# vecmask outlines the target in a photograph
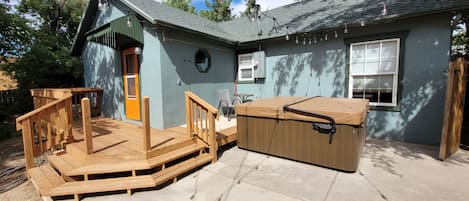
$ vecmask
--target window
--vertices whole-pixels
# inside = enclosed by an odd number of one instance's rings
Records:
[[[365,98],[370,100],[370,105],[375,106],[397,106],[397,92],[398,82],[399,60],[399,56],[400,38],[391,39],[354,43],[350,43],[350,52],[349,95],[348,93],[349,98]]]
[[[207,73],[211,65],[211,58],[207,50],[203,49],[199,49],[195,55],[195,65],[198,71],[202,73]]]
[[[254,67],[255,65],[253,59],[253,54],[251,53],[247,54],[242,54],[238,55],[238,80],[241,81],[254,81]]]

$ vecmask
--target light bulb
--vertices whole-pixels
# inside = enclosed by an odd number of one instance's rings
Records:
[[[303,45],[306,45],[306,37],[304,37],[303,40]]]
[[[298,44],[299,42],[298,36],[296,36],[296,38],[295,43]]]
[[[337,31],[334,31],[334,37],[337,38],[338,38],[338,34]]]
[[[128,16],[127,19],[127,25],[129,28],[132,27],[132,24],[130,16]]]
[[[315,44],[317,44],[317,39],[316,34],[313,38],[314,45]]]
[[[312,40],[310,36],[309,41],[309,45],[311,45],[312,44]]]
[[[348,32],[347,24],[345,24],[344,27],[344,33],[347,34]]]
[[[289,39],[289,35],[286,35],[285,38],[286,41],[290,40]]]
[[[325,40],[327,41],[328,39],[328,33],[326,33],[324,39]]]
[[[360,26],[363,26],[361,27],[365,26],[365,21],[362,17],[360,20]]]
[[[382,13],[380,13],[384,16],[387,15],[387,11],[386,4],[383,5]]]

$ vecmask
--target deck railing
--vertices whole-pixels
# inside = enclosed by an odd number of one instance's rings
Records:
[[[215,162],[217,159],[217,151],[218,147],[216,137],[215,119],[218,119],[218,110],[214,107],[190,91],[185,91],[186,115],[186,120],[187,132],[189,137],[193,138],[198,139],[205,143],[209,146],[209,152],[213,157],[212,162]]]
[[[16,126],[18,131],[22,130],[24,148],[24,152],[26,163],[26,168],[28,169],[34,167],[33,161],[35,156],[37,156],[49,150],[53,150],[57,148],[62,148],[64,144],[73,139],[72,132],[72,94],[63,93],[59,99],[53,100],[43,99],[43,101],[48,102],[32,111],[26,114],[21,116],[16,119]]]

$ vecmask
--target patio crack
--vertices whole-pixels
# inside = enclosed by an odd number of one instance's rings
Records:
[[[336,173],[331,183],[325,196],[323,200],[321,201],[326,201],[328,198],[333,186],[334,185],[336,180],[339,173],[339,172],[336,171]]]
[[[365,179],[375,190],[382,198],[384,200],[389,201],[389,199],[379,190],[375,184],[371,182],[371,180],[366,176],[359,170],[358,169],[359,174],[363,177],[365,178]]]

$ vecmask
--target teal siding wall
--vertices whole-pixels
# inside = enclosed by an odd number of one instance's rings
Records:
[[[171,39],[166,39],[166,41],[161,41],[162,46],[161,57],[162,77],[164,126],[165,128],[183,124],[185,124],[185,115],[184,92],[189,89],[211,104],[217,107],[216,89],[220,89],[224,88],[229,89],[233,94],[234,82],[235,55],[234,50],[217,45],[212,41],[197,41],[190,38],[192,36],[173,34]],[[206,48],[211,56],[212,64],[207,73],[199,73],[194,65],[194,56],[199,48]]]
[[[356,37],[391,32],[410,31],[405,42],[403,73],[403,85],[400,102],[400,111],[385,111],[373,110],[369,112],[367,120],[369,136],[380,138],[427,144],[438,144],[440,140],[444,105],[445,91],[447,76],[444,72],[448,65],[449,57],[450,36],[449,15],[435,15],[379,25],[371,25],[350,29],[350,33],[346,37]],[[276,96],[321,96],[344,97],[347,90],[346,47],[343,36],[334,39],[333,33],[329,33],[329,41],[321,41],[316,45],[301,45],[302,40],[300,36],[300,44],[295,44],[295,37],[291,36],[289,41],[276,41],[265,43],[263,48],[266,53],[266,76],[265,83],[237,84],[238,92],[243,92],[255,94],[257,98],[262,98]]]
[[[84,78],[86,87],[98,87],[103,89],[103,116],[110,117],[120,120],[125,120],[123,86],[122,73],[121,58],[120,53],[106,46],[91,42],[87,42],[84,47],[82,56],[84,69]],[[116,7],[111,3],[107,10],[98,13],[97,15],[95,25],[93,28],[107,23],[115,19],[125,15],[121,8]]]
[[[160,54],[161,49],[157,34],[151,27],[144,27],[144,38],[145,44],[143,48],[142,54],[140,56],[140,84],[141,96],[148,96],[150,100],[150,121],[151,127],[156,128],[163,128],[163,105],[162,84]]]

